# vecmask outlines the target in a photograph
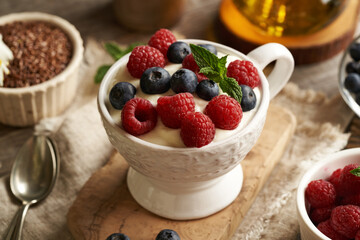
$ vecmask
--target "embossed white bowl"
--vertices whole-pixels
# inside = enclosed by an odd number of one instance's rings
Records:
[[[347,165],[355,163],[360,164],[360,148],[355,148],[351,149],[348,149],[337,152],[330,155],[320,162],[310,168],[304,175],[300,181],[297,191],[296,203],[298,220],[300,226],[301,240],[331,240],[317,229],[317,228],[312,222],[308,214],[307,204],[305,197],[305,191],[308,185],[311,181],[321,179],[325,179],[329,178],[334,171]]]
[[[43,118],[52,117],[56,116],[65,110],[73,100],[76,92],[78,76],[78,70],[83,57],[83,42],[80,34],[74,26],[67,21],[57,16],[38,12],[24,12],[5,15],[0,17],[0,25],[17,21],[44,21],[55,25],[61,28],[69,37],[73,46],[73,55],[67,67],[59,74],[45,82],[28,87],[20,88],[8,88],[0,87],[0,123],[12,126],[29,126],[35,124]]]
[[[220,44],[201,40],[188,39],[183,41],[196,44],[213,44],[219,52],[236,56],[242,59],[252,61],[259,71],[261,82],[260,88],[262,95],[258,110],[246,127],[227,139],[212,143],[201,148],[179,148],[157,145],[143,140],[129,134],[116,124],[106,107],[106,103],[110,89],[116,81],[115,77],[119,67],[127,63],[129,55],[125,56],[114,64],[103,79],[98,93],[98,106],[105,129],[111,142],[130,165],[127,181],[130,192],[137,202],[145,208],[158,215],[173,219],[191,219],[205,217],[222,209],[231,203],[237,196],[241,189],[243,177],[240,161],[244,158],[256,142],[261,133],[265,121],[270,99],[279,92],[288,80],[293,70],[294,62],[291,54],[283,45],[273,43],[261,46],[250,53],[246,56],[235,50]],[[270,87],[267,80],[262,71],[264,67],[274,60],[278,61],[269,77]]]

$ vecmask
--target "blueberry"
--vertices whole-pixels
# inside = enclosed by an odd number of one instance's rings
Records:
[[[131,84],[127,82],[120,82],[116,84],[115,84],[112,88],[109,95],[109,99],[112,106],[116,109],[121,110],[124,106],[127,101],[133,98],[134,98],[136,92],[136,88]]]
[[[176,93],[186,92],[193,93],[196,91],[196,87],[198,83],[198,80],[196,75],[193,71],[186,69],[181,69],[177,70],[171,77],[170,82],[171,89]]]
[[[189,54],[191,53],[191,51],[190,47],[187,43],[179,41],[172,43],[169,47],[167,53],[167,57],[170,62],[175,63],[182,63],[183,59]]]
[[[163,93],[169,90],[170,88],[170,79],[171,77],[169,73],[164,69],[160,67],[152,67],[145,70],[140,79],[140,86],[143,92],[149,94],[156,94]]]
[[[249,111],[253,109],[256,105],[256,96],[254,92],[251,87],[250,87],[246,85],[240,85],[242,92],[241,109],[242,107],[243,112]]]
[[[216,55],[217,55],[217,50],[213,45],[209,44],[199,44],[198,46],[202,47],[206,49],[212,53]]]
[[[204,79],[206,80],[203,80],[197,85],[196,90],[197,95],[201,98],[205,100],[210,101],[211,99],[219,94],[219,89],[218,85],[214,81]]]
[[[127,235],[120,233],[114,233],[112,234],[105,239],[107,240],[130,240],[130,239]]]
[[[180,238],[176,231],[169,229],[163,229],[165,230],[161,230],[156,237],[156,239],[154,240],[180,240]]]
[[[347,63],[345,68],[346,72],[346,73],[350,74],[348,73],[360,73],[360,63],[358,62],[353,61],[348,63]]]
[[[360,43],[354,43],[350,45],[349,51],[350,55],[354,61],[359,61],[360,59]]]
[[[360,92],[360,75],[356,73],[351,73],[347,75],[344,81],[344,84],[345,88],[351,92],[356,93]]]

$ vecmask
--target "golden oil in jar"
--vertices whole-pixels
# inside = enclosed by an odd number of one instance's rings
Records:
[[[334,20],[343,9],[347,0],[228,0],[224,0],[221,6],[223,8],[236,8],[236,11],[246,18],[246,19],[260,31],[266,35],[279,37],[284,36],[289,36],[304,35],[316,32],[321,29]],[[235,9],[223,9],[222,12],[227,13],[234,12]],[[226,18],[231,20],[231,15]],[[225,3],[229,1],[233,3]]]

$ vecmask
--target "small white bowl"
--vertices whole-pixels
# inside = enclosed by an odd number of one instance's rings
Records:
[[[67,67],[59,74],[45,82],[28,87],[20,88],[10,88],[0,87],[0,123],[7,125],[23,127],[33,125],[44,118],[57,116],[67,108],[74,98],[76,91],[78,79],[78,70],[83,58],[83,42],[79,32],[74,26],[67,21],[57,16],[38,12],[24,12],[11,14],[0,17],[0,25],[2,25],[16,21],[41,21],[50,23],[62,29],[69,37],[73,46],[73,55]]]
[[[311,181],[321,179],[325,179],[329,178],[334,171],[340,168],[342,168],[349,164],[355,163],[360,164],[360,148],[349,149],[340,151],[330,155],[324,160],[321,161],[315,165],[309,170],[305,173],[300,182],[297,191],[297,196],[296,203],[297,207],[298,221],[300,226],[301,240],[331,240],[326,236],[320,232],[312,222],[308,214],[306,206],[305,193],[307,186]]]

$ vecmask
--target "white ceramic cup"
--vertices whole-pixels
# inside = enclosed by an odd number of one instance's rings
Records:
[[[128,173],[127,182],[131,194],[139,204],[148,210],[156,214],[167,218],[180,220],[201,218],[212,214],[229,205],[238,195],[242,187],[243,175],[240,162],[252,148],[262,131],[265,121],[270,99],[276,95],[284,86],[293,72],[294,62],[292,55],[284,46],[274,43],[270,43],[262,46],[245,55],[231,48],[220,44],[202,40],[189,39],[180,41],[196,44],[213,44],[219,52],[235,56],[241,59],[251,61],[258,69],[261,81],[260,87],[262,95],[258,109],[247,126],[228,138],[199,148],[178,148],[159,145],[145,141],[129,134],[119,127],[111,116],[107,108],[108,94],[115,81],[115,77],[120,66],[127,63],[129,54],[117,61],[108,72],[101,83],[98,96],[98,106],[105,129],[112,144],[126,160],[130,166]],[[275,67],[267,79],[262,71],[264,67],[276,59]]]
[[[331,240],[321,232],[316,227],[312,222],[309,216],[307,208],[308,204],[306,203],[305,196],[305,191],[309,183],[314,180],[323,179],[328,179],[335,170],[342,168],[349,164],[354,164],[352,163],[360,164],[360,148],[349,149],[340,151],[330,155],[320,162],[311,167],[304,175],[300,181],[297,191],[296,205],[297,209],[298,221],[300,226],[301,240]]]

